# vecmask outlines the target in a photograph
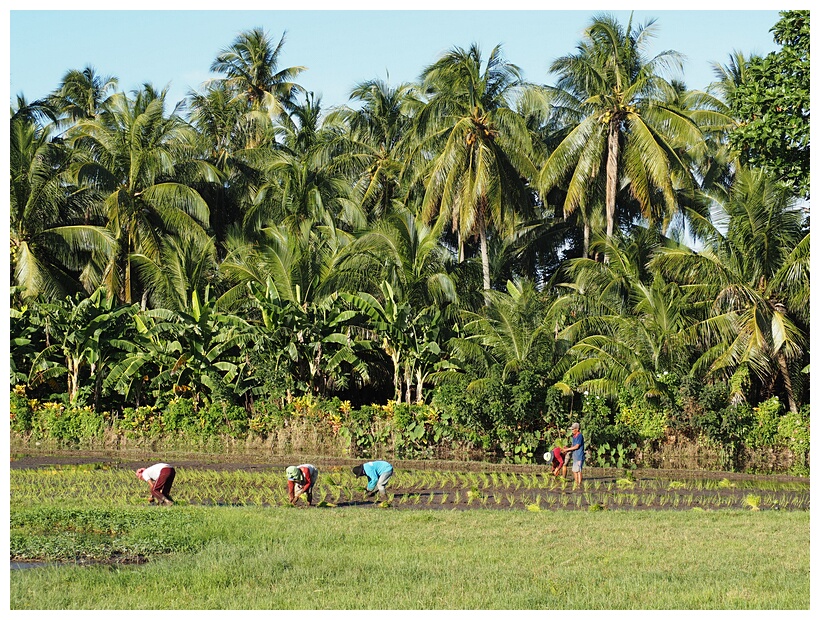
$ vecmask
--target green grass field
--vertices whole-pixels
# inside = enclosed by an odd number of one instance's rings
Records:
[[[10,571],[10,609],[31,609],[809,609],[809,512],[673,511],[536,512],[487,510],[453,511],[404,511],[378,508],[318,509],[206,506],[142,507],[93,507],[93,503],[53,507],[42,505],[16,506],[12,500],[11,549],[52,545],[55,556],[99,552],[144,553],[151,561],[141,565],[73,565]]]

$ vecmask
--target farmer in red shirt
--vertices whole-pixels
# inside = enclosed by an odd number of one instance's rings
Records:
[[[288,497],[290,502],[295,506],[297,500],[302,494],[306,495],[308,505],[312,505],[313,496],[313,492],[318,476],[318,472],[315,466],[310,464],[304,464],[297,466],[289,466],[286,471],[288,486]]]
[[[550,451],[545,454],[545,460],[552,465],[552,473],[556,476],[560,475],[565,478],[567,469],[562,447],[556,443],[556,446]]]

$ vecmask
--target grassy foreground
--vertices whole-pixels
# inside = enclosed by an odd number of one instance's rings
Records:
[[[64,566],[12,571],[10,577],[10,609],[25,609],[809,609],[809,512],[739,511],[658,511],[542,512],[484,510],[456,511],[407,511],[373,508],[319,509],[183,506],[158,508],[140,507],[74,509],[73,520],[98,524],[87,531],[113,533],[124,550],[175,550],[169,555],[152,555],[149,564],[129,566]],[[12,503],[12,545],[40,544],[53,539],[54,524],[67,515],[37,507],[15,509]]]

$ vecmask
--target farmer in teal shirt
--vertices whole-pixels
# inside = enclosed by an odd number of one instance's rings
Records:
[[[386,493],[385,489],[387,481],[394,473],[392,465],[385,461],[370,461],[352,468],[353,474],[357,477],[366,476],[368,480],[367,488],[368,496],[372,497],[378,491],[381,500],[386,499]]]

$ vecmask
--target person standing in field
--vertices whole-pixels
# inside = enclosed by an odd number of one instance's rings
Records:
[[[564,454],[571,453],[573,461],[572,470],[576,487],[582,484],[582,472],[584,460],[584,438],[580,431],[580,426],[577,422],[572,424],[570,428],[572,435],[571,446],[563,449]]]
[[[147,482],[151,490],[151,497],[148,499],[150,504],[155,502],[159,505],[173,505],[173,501],[170,496],[170,492],[175,478],[175,468],[165,463],[158,463],[146,468],[140,468],[135,471],[138,478]]]
[[[370,461],[352,468],[353,474],[357,477],[366,476],[368,480],[367,489],[368,496],[372,497],[378,491],[381,500],[386,499],[386,484],[389,478],[393,475],[394,471],[392,465],[385,461]]]
[[[291,466],[287,467],[286,472],[288,487],[288,497],[291,504],[295,505],[300,496],[304,494],[306,497],[308,505],[312,505],[313,497],[313,492],[318,476],[318,470],[313,464],[303,464],[298,466]]]

